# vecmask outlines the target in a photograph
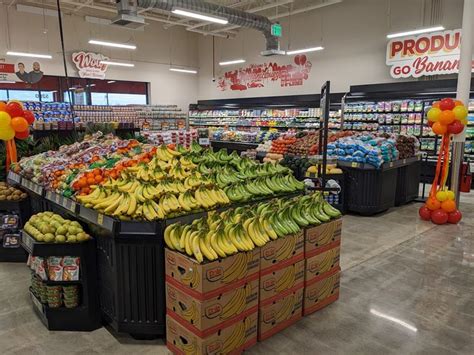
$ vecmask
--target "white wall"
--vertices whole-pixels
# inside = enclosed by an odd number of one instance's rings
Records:
[[[345,0],[341,3],[291,17],[291,23],[287,18],[280,20],[283,27],[282,49],[297,49],[322,45],[326,50],[306,54],[313,65],[309,78],[303,86],[285,87],[269,84],[266,88],[250,89],[243,91],[220,91],[212,80],[212,39],[201,36],[199,43],[199,99],[211,99],[308,94],[319,93],[321,85],[327,80],[331,81],[331,92],[346,92],[351,85],[390,82],[395,81],[389,75],[389,67],[385,65],[386,39],[387,33],[422,27],[422,0],[391,0],[390,19],[387,15],[389,0]],[[263,58],[259,54],[265,45],[263,36],[256,31],[246,30],[235,39],[216,38],[216,62],[243,57],[248,61],[244,66],[272,61],[281,64],[292,62],[292,58],[284,57]],[[463,0],[442,0],[443,6],[442,24],[448,29],[461,28]],[[216,63],[216,77],[220,76],[226,71],[238,69],[243,64],[227,67],[220,67]],[[430,11],[425,12],[425,25],[429,25]]]
[[[115,26],[107,26],[89,23],[85,21],[83,16],[73,16],[69,14],[64,14],[63,19],[69,76],[78,76],[71,60],[71,55],[74,51],[85,50],[101,53],[112,58],[136,63],[134,69],[108,66],[106,79],[142,81],[151,83],[151,104],[177,104],[183,109],[187,110],[189,103],[196,102],[198,87],[198,80],[197,75],[169,72],[170,61],[173,65],[187,66],[196,68],[198,64],[198,35],[187,31],[178,26],[165,31],[159,23],[152,22],[142,31],[134,31]],[[0,58],[2,58],[7,50],[42,53],[52,53],[53,60],[41,59],[42,71],[48,75],[55,75],[64,76],[58,25],[58,19],[50,16],[45,17],[47,33],[43,33],[43,16],[19,12],[12,6],[8,11],[8,25],[7,22],[7,5],[0,6]],[[137,50],[133,51],[95,46],[87,43],[92,38],[120,42],[129,42],[137,45]],[[18,58],[6,56],[7,62],[15,63]]]

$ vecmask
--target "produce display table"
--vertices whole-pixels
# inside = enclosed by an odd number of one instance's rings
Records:
[[[373,215],[384,211],[390,208],[410,201],[416,198],[418,191],[417,191],[420,180],[419,167],[421,156],[417,156],[383,164],[380,168],[376,168],[372,165],[353,162],[338,161],[338,166],[344,171],[345,181],[345,205],[347,211],[359,213],[363,215]]]
[[[29,186],[30,191],[39,191],[41,195],[31,192],[39,199],[43,200],[47,210],[59,211],[63,214],[68,214],[87,225],[89,232],[95,239],[96,247],[97,268],[96,272],[97,284],[95,291],[98,295],[102,320],[118,332],[128,333],[139,339],[150,339],[165,334],[166,325],[164,240],[163,236],[165,228],[169,225],[178,222],[187,223],[207,215],[208,212],[201,212],[156,222],[137,222],[121,221],[99,213],[76,203],[72,200],[51,192],[44,191],[25,179],[20,179],[21,186]],[[278,195],[257,200],[263,201],[276,197],[292,197],[301,193],[296,193]],[[248,203],[234,204],[217,209],[220,211],[241,205],[248,205]]]
[[[249,149],[255,149],[258,145],[258,143],[243,142],[223,141],[219,141],[211,140],[210,142],[212,147],[214,150],[218,150],[223,148],[226,149],[228,153],[233,152],[231,151],[236,151],[239,153],[243,151],[245,151]]]

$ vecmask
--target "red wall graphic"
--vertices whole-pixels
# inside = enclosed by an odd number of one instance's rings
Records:
[[[218,88],[222,91],[230,90],[235,91],[241,91],[254,88],[260,88],[264,87],[269,83],[280,81],[280,87],[299,86],[304,85],[304,81],[308,79],[312,66],[311,62],[307,60],[306,55],[298,55],[294,57],[294,63],[283,65],[276,63],[252,64],[246,67],[231,71],[225,72],[223,76],[218,79]]]

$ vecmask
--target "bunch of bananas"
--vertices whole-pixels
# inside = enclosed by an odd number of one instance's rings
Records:
[[[269,202],[258,204],[245,209],[241,207],[224,211],[220,213],[215,212],[209,212],[207,217],[194,220],[191,224],[184,225],[177,223],[169,225],[164,231],[164,239],[168,248],[182,252],[194,257],[201,264],[205,259],[211,261],[237,253],[252,250],[256,247],[260,247],[272,240],[299,232],[303,227],[320,224],[340,216],[340,212],[325,201],[319,192],[311,195],[301,196],[290,199],[276,199]],[[287,249],[286,245],[281,252],[285,253]]]
[[[103,184],[94,186],[90,194],[76,197],[79,202],[104,214],[119,218],[123,220],[140,220],[144,219],[150,221],[167,218],[197,210],[210,209],[231,203],[224,191],[216,186],[211,180],[203,176],[196,170],[197,166],[190,160],[179,152],[170,149],[163,145],[156,150],[156,154],[148,164],[140,164],[124,169],[117,179],[110,179]]]

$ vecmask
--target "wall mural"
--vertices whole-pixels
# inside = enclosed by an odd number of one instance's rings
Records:
[[[274,85],[279,82],[280,87],[302,86],[309,77],[311,71],[312,65],[305,55],[298,55],[294,57],[293,63],[285,64],[282,65],[274,62],[259,64],[251,64],[246,67],[241,68],[231,71],[225,72],[217,81],[218,88],[222,91],[232,90],[233,91],[243,91],[249,89],[262,88],[270,85]]]

